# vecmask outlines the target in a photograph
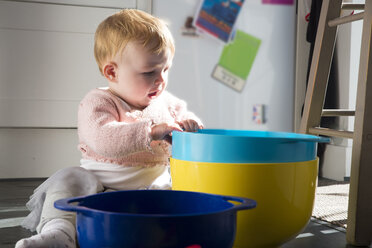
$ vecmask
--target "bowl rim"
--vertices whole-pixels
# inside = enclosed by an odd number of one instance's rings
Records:
[[[330,138],[326,137],[318,136],[307,134],[300,133],[282,132],[271,131],[253,130],[229,129],[201,129],[196,132],[189,132],[173,131],[172,134],[173,137],[178,135],[181,136],[187,136],[191,138],[194,136],[198,138],[204,136],[210,137],[213,136],[220,138],[222,137],[225,138],[229,137],[240,138],[247,138],[255,140],[256,139],[265,139],[265,140],[269,139],[279,141],[298,141],[313,142],[326,143],[330,142]]]
[[[218,214],[222,214],[226,212],[232,212],[236,213],[239,208],[239,205],[236,205],[226,200],[223,200],[224,197],[231,197],[222,195],[199,192],[194,191],[172,190],[157,190],[148,189],[144,190],[122,190],[107,192],[102,192],[85,196],[62,199],[60,200],[72,200],[69,202],[73,202],[82,201],[74,205],[81,210],[82,211],[74,211],[78,214],[88,215],[95,214],[103,214],[112,216],[131,217],[161,218],[166,219],[166,218],[185,217],[195,217],[213,215]],[[224,202],[230,206],[222,210],[208,211],[201,211],[196,213],[172,214],[148,214],[134,213],[116,212],[106,211],[84,206],[84,205],[79,204],[85,200],[94,198],[98,197],[103,194],[107,195],[112,194],[119,194],[123,192],[172,192],[193,195],[202,195],[207,197],[211,197]],[[252,207],[249,208],[255,208],[256,204],[254,200],[247,198],[246,199],[251,201]]]
[[[192,161],[175,158],[171,156],[170,161],[174,160],[175,161],[179,161],[183,163],[191,163],[201,165],[217,165],[240,166],[244,166],[248,165],[255,166],[270,166],[274,165],[278,166],[302,164],[304,165],[308,164],[317,163],[319,162],[319,158],[317,156],[315,159],[309,160],[300,161],[282,162],[261,162],[263,163],[257,162],[238,163],[224,162],[210,162],[196,161]],[[172,166],[172,164],[169,165]]]

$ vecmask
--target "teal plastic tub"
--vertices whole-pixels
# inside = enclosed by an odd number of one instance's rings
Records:
[[[320,137],[312,135],[294,133],[261,131],[243,130],[211,129],[202,129],[197,132],[182,132],[174,131],[172,134],[172,157],[179,160],[203,162],[226,163],[274,163],[297,162],[308,161],[316,159],[317,147],[317,143],[323,142],[329,142],[329,138]]]

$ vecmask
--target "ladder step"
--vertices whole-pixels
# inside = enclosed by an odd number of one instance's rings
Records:
[[[326,128],[319,127],[315,127],[313,128],[309,128],[309,131],[307,131],[311,134],[328,136],[333,137],[337,137],[353,139],[353,132],[349,131],[337,130]]]
[[[347,16],[336,18],[328,22],[329,27],[335,27],[335,26],[343,24],[348,23],[359,20],[363,19],[364,15],[364,12],[360,12],[362,13],[359,13]]]
[[[324,117],[330,117],[347,116],[355,116],[355,112],[354,110],[340,109],[323,109],[321,116]]]
[[[345,10],[364,10],[365,6],[365,4],[359,4],[347,3],[343,3],[342,5],[342,9]]]

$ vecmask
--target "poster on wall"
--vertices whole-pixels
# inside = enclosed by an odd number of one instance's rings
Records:
[[[260,39],[244,32],[240,30],[237,30],[234,40],[230,43],[224,46],[223,50],[221,54],[220,59],[213,72],[212,73],[212,77],[239,92],[241,92],[245,84],[252,67],[257,54],[261,43]]]
[[[236,22],[238,15],[242,7],[244,0],[203,0],[200,5],[199,9],[194,19],[194,26],[200,31],[208,34],[217,39],[226,43],[230,41],[233,31],[234,26]]]

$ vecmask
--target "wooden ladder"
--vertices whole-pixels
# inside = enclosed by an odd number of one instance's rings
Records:
[[[371,57],[372,49],[371,44],[372,32],[372,0],[366,0],[364,4],[352,4],[342,3],[342,0],[323,0],[314,49],[313,57],[309,75],[307,92],[306,93],[303,115],[300,126],[300,132],[305,133],[335,137],[353,138],[351,167],[350,184],[346,238],[348,244],[359,246],[370,246],[372,238],[372,64]],[[337,26],[342,24],[351,22],[357,20],[363,20],[362,38],[356,102],[356,106],[355,110],[331,110],[323,109],[331,63],[334,50],[337,31]],[[320,127],[320,121],[322,116],[355,116],[354,128],[353,132],[349,131],[335,130]],[[357,10],[365,10],[363,12],[349,16],[340,17],[342,9]]]

